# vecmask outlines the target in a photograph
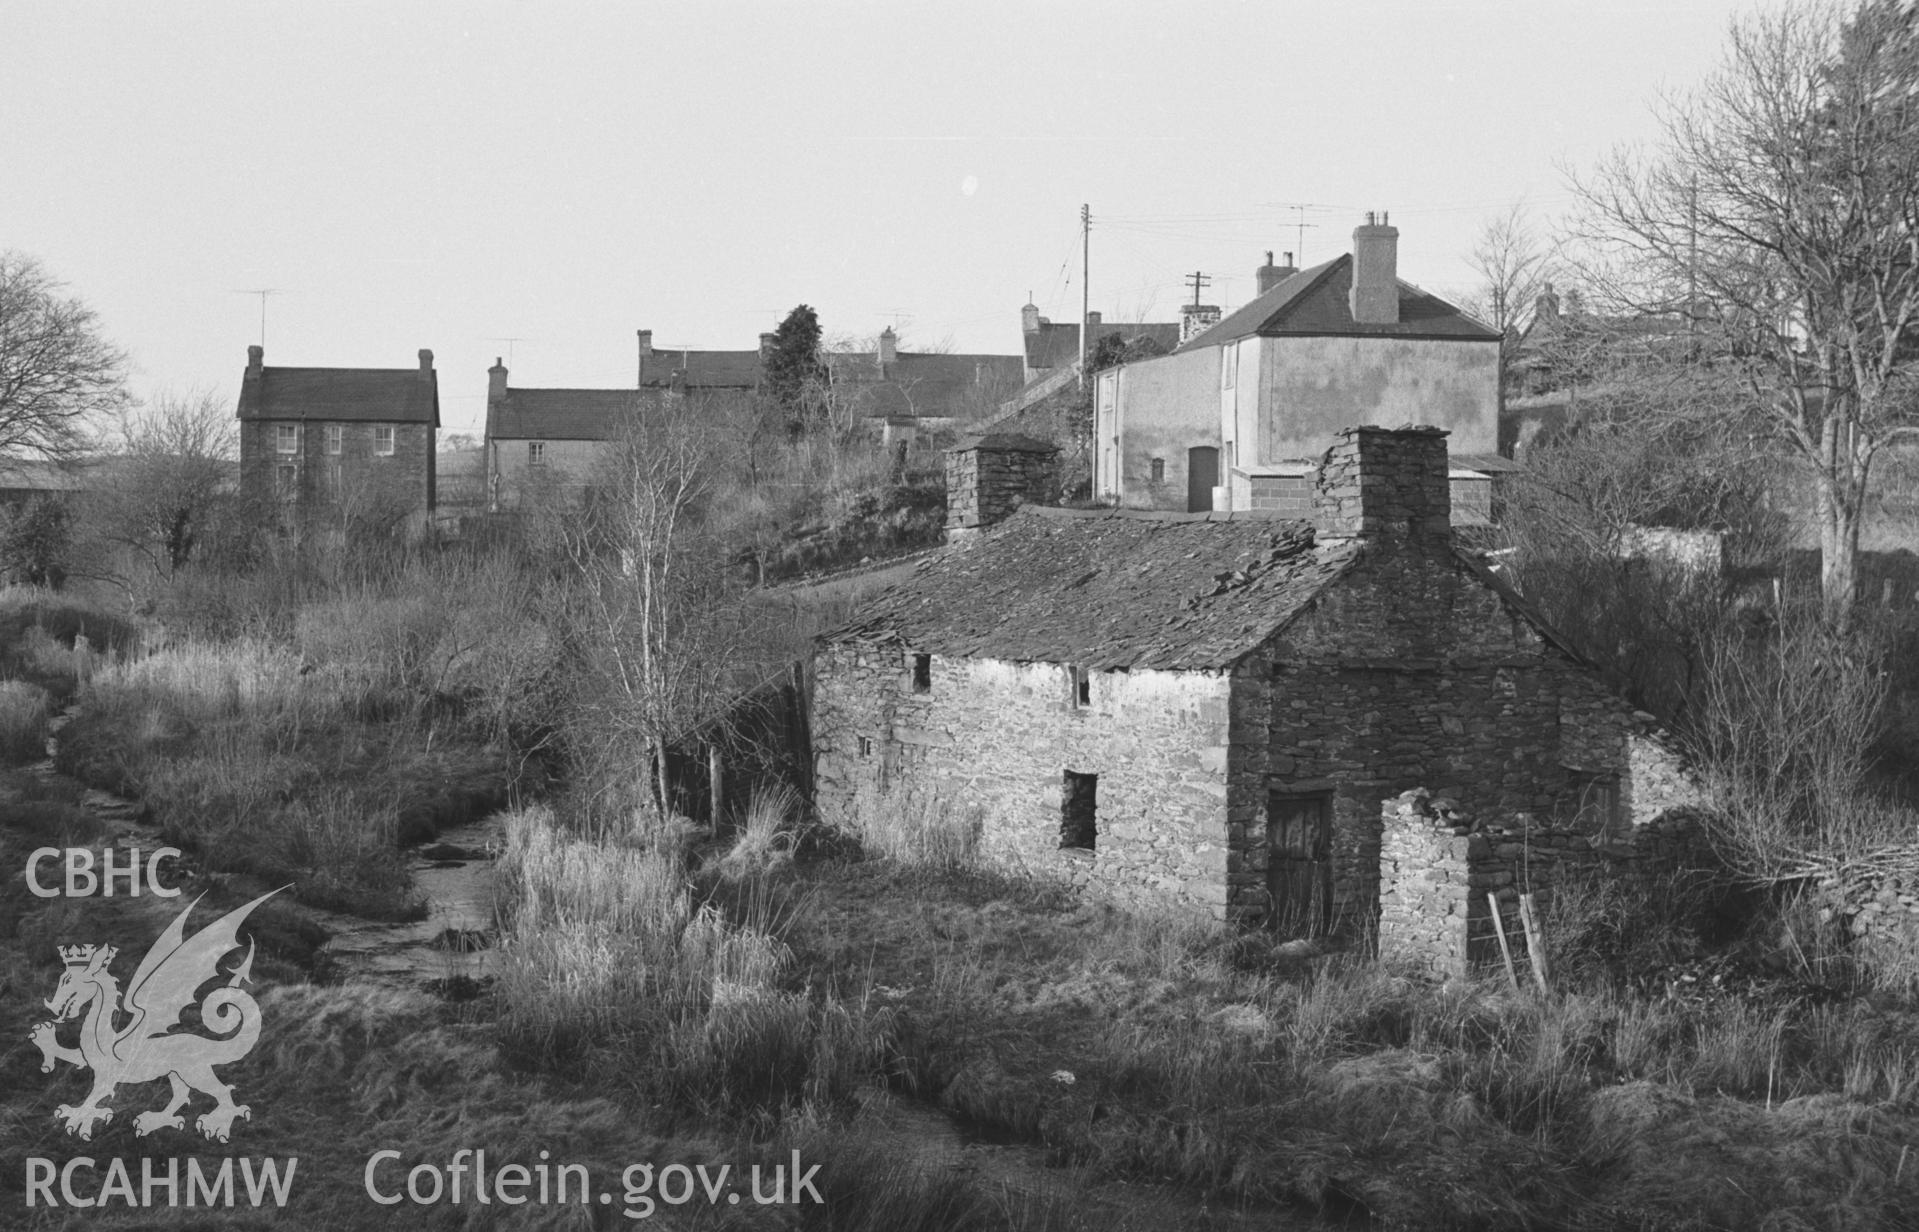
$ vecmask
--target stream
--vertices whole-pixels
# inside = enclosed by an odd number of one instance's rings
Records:
[[[472,995],[488,975],[495,931],[492,854],[504,839],[503,815],[495,814],[441,832],[435,840],[403,851],[415,887],[426,905],[425,918],[397,924],[301,906],[330,935],[318,954],[318,967],[334,979],[420,987],[453,999]],[[1015,1210],[1035,1201],[1069,1203],[1079,1216],[1115,1232],[1151,1232],[1172,1227],[1308,1229],[1327,1226],[1302,1213],[1271,1211],[1251,1213],[1210,1206],[1201,1197],[1176,1186],[1092,1178],[1049,1163],[1047,1150],[1030,1144],[986,1141],[937,1106],[874,1088],[867,1097],[861,1117],[883,1128],[895,1150],[929,1172],[965,1173]],[[138,802],[87,787],[78,805],[101,823],[100,843],[151,849],[165,842]],[[47,782],[67,782],[48,758],[28,771]]]

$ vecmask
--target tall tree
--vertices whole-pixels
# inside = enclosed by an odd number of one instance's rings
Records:
[[[1467,262],[1482,281],[1467,298],[1467,308],[1501,333],[1500,366],[1500,397],[1502,409],[1511,370],[1524,333],[1523,323],[1555,276],[1557,257],[1552,245],[1543,237],[1517,202],[1504,213],[1489,219],[1482,227]]]
[[[1824,595],[1830,616],[1843,625],[1855,597],[1858,540],[1874,463],[1888,443],[1919,433],[1910,340],[1919,312],[1919,52],[1909,3],[1875,0],[1849,12],[1830,0],[1744,19],[1733,26],[1723,66],[1698,89],[1662,104],[1663,140],[1651,151],[1618,150],[1576,186],[1584,203],[1579,235],[1593,245],[1606,290],[1629,307],[1682,320],[1714,368],[1743,384],[1752,424],[1800,458],[1815,488]]]
[[[79,298],[63,295],[61,285],[33,258],[16,252],[0,252],[0,457],[36,457],[63,461],[75,458],[85,449],[92,420],[124,404],[124,353],[100,337],[95,314]]]
[[[762,382],[763,391],[784,407],[796,421],[806,418],[809,402],[815,401],[828,382],[828,371],[821,357],[822,331],[816,311],[806,304],[799,304],[785,317],[774,333],[769,352],[764,358]]]

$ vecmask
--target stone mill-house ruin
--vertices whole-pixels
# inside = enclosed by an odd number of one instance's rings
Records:
[[[1503,583],[1451,542],[1445,431],[1347,428],[1319,465],[1312,521],[1279,520],[1270,515],[1027,508],[925,562],[913,576],[874,597],[817,648],[811,709],[816,801],[823,815],[941,816],[973,828],[987,860],[1069,880],[1125,900],[1166,902],[1219,918],[1304,932],[1371,920],[1378,912],[1382,802],[1420,786],[1473,814],[1546,817],[1602,843],[1622,841],[1691,794],[1674,760],[1635,713]]]

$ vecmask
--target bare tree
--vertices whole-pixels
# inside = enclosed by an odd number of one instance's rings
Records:
[[[237,428],[229,401],[210,390],[162,393],[149,405],[122,413],[115,427],[98,445],[104,457],[93,465],[97,480],[80,502],[78,513],[86,549],[85,571],[115,580],[132,590],[135,573],[163,580],[190,564],[224,503],[234,499]]]
[[[669,811],[667,754],[674,741],[720,716],[733,690],[741,638],[737,586],[728,575],[724,554],[705,525],[718,463],[712,435],[683,402],[672,401],[657,415],[640,417],[608,449],[596,468],[585,507],[563,530],[568,562],[564,621],[578,700],[569,739],[585,791],[584,811],[604,823],[642,811]]]
[[[1843,624],[1851,616],[1862,515],[1873,465],[1886,444],[1917,431],[1909,338],[1919,311],[1919,59],[1911,8],[1893,0],[1872,0],[1849,16],[1831,1],[1782,9],[1735,23],[1722,68],[1695,92],[1664,100],[1662,142],[1651,152],[1617,151],[1576,187],[1584,201],[1578,236],[1592,244],[1602,285],[1618,301],[1640,312],[1675,317],[1693,337],[1693,349],[1745,387],[1752,421],[1804,462],[1815,483],[1824,595],[1829,615]]]
[[[1465,307],[1501,333],[1500,360],[1500,395],[1502,408],[1509,377],[1524,334],[1523,321],[1557,274],[1557,254],[1552,245],[1539,234],[1520,203],[1515,203],[1503,214],[1490,218],[1482,227],[1467,262],[1483,281],[1467,298]]]
[[[0,252],[0,456],[29,456],[65,461],[77,457],[88,444],[88,431],[98,416],[123,406],[125,354],[99,336],[95,314],[79,298],[62,295],[62,287],[35,259],[17,252]]]

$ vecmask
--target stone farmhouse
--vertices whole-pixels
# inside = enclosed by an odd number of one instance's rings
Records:
[[[1257,273],[1260,294],[1166,355],[1105,370],[1095,378],[1094,493],[1128,508],[1185,511],[1266,509],[1302,517],[1309,511],[1313,464],[1342,425],[1419,419],[1451,432],[1456,521],[1462,525],[1490,518],[1492,475],[1498,469],[1499,333],[1452,305],[1398,278],[1398,230],[1372,214],[1353,233],[1353,251],[1302,272],[1268,262]]]
[[[436,437],[439,424],[439,395],[431,350],[420,349],[417,369],[265,367],[262,346],[250,346],[237,411],[240,422],[241,488],[246,495],[278,501],[289,515],[375,513],[403,518],[416,527],[425,525],[436,506]]]
[[[510,387],[508,368],[498,358],[489,372],[484,449],[487,507],[494,512],[516,508],[538,494],[554,494],[563,499],[577,498],[605,447],[649,410],[657,412],[670,393],[659,387],[632,389],[539,389]]]
[[[946,549],[874,599],[817,647],[810,707],[816,803],[824,816],[921,816],[974,833],[986,858],[1135,901],[1155,901],[1220,918],[1308,933],[1377,919],[1383,802],[1417,786],[1448,797],[1471,815],[1544,818],[1594,844],[1624,844],[1693,791],[1658,735],[1498,579],[1452,542],[1445,430],[1361,428],[1341,430],[1317,467],[1312,520],[1286,520],[1265,512],[1191,514],[1132,509],[1074,510],[1032,505]],[[988,444],[973,446],[979,474],[1007,473]]]

